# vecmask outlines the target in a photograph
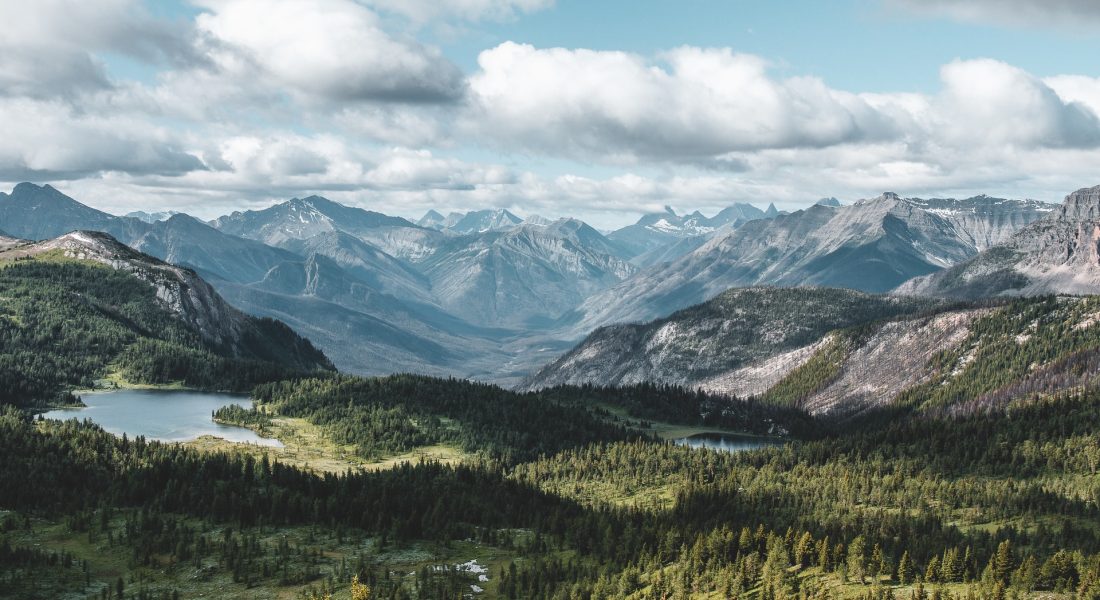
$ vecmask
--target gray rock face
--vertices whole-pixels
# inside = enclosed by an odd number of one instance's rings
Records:
[[[134,218],[147,223],[153,223],[166,220],[176,215],[181,213],[177,211],[168,210],[170,211],[163,211],[150,213],[145,211],[134,211],[126,214],[125,217]]]
[[[207,276],[245,284],[262,280],[268,270],[285,261],[298,259],[293,253],[251,240],[223,233],[188,215],[180,214],[166,220],[151,224],[145,232],[123,240],[129,246],[172,263],[194,268]]]
[[[289,239],[281,243],[282,247],[300,256],[322,255],[331,259],[338,265],[372,288],[386,294],[411,301],[433,303],[430,281],[406,263],[355,237],[339,231],[325,232],[306,239]]]
[[[616,283],[634,272],[635,267],[615,255],[616,248],[597,231],[577,220],[564,219],[547,226],[524,224],[507,231],[452,238],[429,259],[419,266],[432,283],[432,290],[440,305],[449,311],[473,323],[490,326],[529,327],[554,319],[593,293]]]
[[[215,220],[210,224],[225,233],[262,242],[269,245],[280,246],[291,240],[305,240],[323,233],[343,232],[369,243],[393,256],[414,261],[425,258],[445,236],[438,231],[418,226],[404,219],[339,204],[318,196],[312,196],[302,199],[295,199],[258,211],[235,212]]]
[[[446,230],[460,235],[482,233],[497,231],[506,231],[515,227],[524,221],[505,209],[490,209],[470,212],[461,217],[457,222],[451,223],[444,222]]]
[[[739,203],[724,209],[713,217],[708,218],[697,211],[688,215],[680,216],[670,207],[666,207],[664,212],[645,215],[636,223],[613,232],[606,237],[622,248],[631,257],[638,257],[656,252],[663,252],[667,254],[668,249],[683,239],[700,236],[706,236],[725,226],[735,226],[752,220],[765,218],[765,213],[751,204]],[[639,265],[652,264],[648,259],[643,259]]]
[[[598,329],[570,351],[541,370],[524,384],[531,389],[567,384],[619,385],[648,382],[707,388],[716,391],[745,393],[746,389],[718,386],[713,382],[754,362],[815,343],[830,331],[873,320],[893,317],[930,306],[924,302],[837,289],[745,288],[730,290],[707,302],[648,323],[614,325]]]
[[[1004,241],[992,246],[973,258],[944,271],[905,282],[895,290],[900,294],[971,298],[1000,295],[1039,295],[1055,293],[1082,294],[1100,294],[1100,186],[1079,190],[1067,196],[1062,206],[1042,219],[1031,223]]]
[[[1037,207],[1005,200],[994,207],[982,202],[939,200],[932,211],[928,201],[904,199],[890,192],[879,197],[840,207],[817,206],[768,220],[754,220],[714,237],[695,250],[669,263],[655,265],[584,301],[572,316],[573,334],[578,336],[608,323],[645,321],[706,300],[729,288],[762,285],[796,286],[813,285],[848,288],[875,293],[887,291],[914,277],[932,273],[975,256],[981,248],[976,240],[1005,235],[1005,231],[1046,214]],[[1005,209],[1017,216],[1004,218]]]
[[[107,232],[119,239],[127,240],[148,230],[148,224],[136,219],[113,216],[86,206],[68,197],[49,185],[40,186],[29,183],[19,183],[10,194],[0,192],[0,223],[9,235],[28,240],[39,240],[50,239],[75,230],[82,229]]]

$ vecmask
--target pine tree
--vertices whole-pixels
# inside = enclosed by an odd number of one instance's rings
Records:
[[[856,578],[861,584],[865,583],[866,567],[866,543],[863,536],[857,536],[849,544],[846,563],[849,575]]]
[[[903,552],[903,553],[898,565],[898,573],[897,571],[898,581],[903,585],[907,585],[912,582],[915,570],[915,566],[907,550]]]
[[[932,583],[940,581],[940,562],[939,557],[933,556],[927,565],[925,572],[924,581],[927,582]]]
[[[1007,585],[1008,584],[1012,573],[1016,566],[1016,561],[1010,540],[1004,540],[999,545],[996,552],[991,560],[993,572],[994,581]]]

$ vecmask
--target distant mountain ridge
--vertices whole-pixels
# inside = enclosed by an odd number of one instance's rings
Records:
[[[952,202],[953,213],[944,215],[930,209],[929,201],[905,199],[889,191],[879,197],[839,207],[817,205],[789,214],[754,220],[709,239],[694,250],[670,262],[655,265],[584,301],[571,316],[573,332],[581,334],[606,324],[650,320],[705,301],[730,288],[764,285],[785,286],[811,285],[848,288],[877,294],[887,291],[914,277],[932,273],[977,255],[987,240],[1003,239],[1022,226],[1052,212],[1055,207],[1027,201],[997,200],[1000,211],[989,211],[990,199],[982,197]]]
[[[152,224],[133,217],[117,217],[85,206],[50,187],[21,183],[9,194],[0,194],[0,228],[16,238],[45,239],[76,229],[104,230],[130,246],[200,273],[225,299],[249,313],[281,319],[317,342],[342,369],[363,374],[406,372],[473,377],[512,385],[598,326],[652,320],[707,300],[731,288],[753,286],[842,286],[876,293],[888,290],[915,276],[934,273],[968,259],[1054,210],[1040,202],[977,197],[963,200],[912,199],[892,194],[840,206],[831,201],[791,213],[738,203],[709,218],[698,212],[681,216],[670,209],[607,235],[576,219],[550,220],[535,216],[524,219],[501,209],[446,215],[431,210],[417,223],[313,196],[289,200],[261,210],[236,212],[205,223],[182,213]],[[631,240],[636,233],[650,249],[640,253]],[[470,234],[451,229],[464,220]]]
[[[738,203],[724,209],[712,217],[708,218],[698,211],[680,217],[671,207],[666,206],[664,212],[644,215],[634,224],[612,232],[607,237],[621,246],[633,256],[643,255],[658,248],[666,248],[685,238],[707,235],[724,226],[735,226],[752,220],[766,218],[766,213],[751,204]]]

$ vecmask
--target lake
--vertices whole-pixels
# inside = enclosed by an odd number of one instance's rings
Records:
[[[81,396],[87,408],[68,408],[49,411],[44,414],[44,418],[65,420],[73,418],[91,420],[110,433],[171,442],[190,441],[204,435],[211,435],[230,441],[277,447],[283,446],[278,440],[261,437],[250,429],[214,423],[210,414],[221,407],[233,404],[248,408],[252,401],[244,395],[170,390],[119,390],[87,393]]]
[[[781,439],[732,434],[710,433],[701,433],[687,437],[675,439],[673,443],[694,448],[705,448],[718,450],[731,453],[775,446],[782,446],[786,442]]]

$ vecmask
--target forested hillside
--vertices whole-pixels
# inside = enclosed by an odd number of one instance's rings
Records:
[[[158,287],[129,270],[117,269],[95,261],[69,258],[58,250],[40,254],[15,257],[0,263],[0,402],[19,405],[42,405],[73,400],[68,390],[91,388],[108,375],[133,383],[162,384],[178,382],[189,387],[226,390],[247,390],[259,382],[280,379],[292,373],[332,367],[323,354],[280,322],[241,316],[232,329],[212,336],[201,327],[216,328],[216,323],[189,321],[158,296]]]
[[[589,443],[649,438],[653,422],[738,430],[759,433],[814,435],[822,428],[798,409],[781,409],[672,387],[638,386],[620,388],[558,387],[531,393],[517,393],[494,386],[459,380],[400,375],[384,378],[364,378],[345,376],[277,382],[258,386],[252,393],[257,405],[252,411],[229,406],[216,413],[220,421],[263,429],[278,417],[303,418],[322,428],[328,438],[342,445],[352,445],[359,456],[370,459],[401,453],[427,446],[448,445],[509,465]]]

